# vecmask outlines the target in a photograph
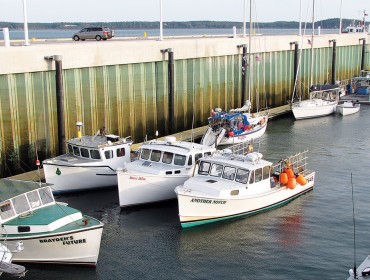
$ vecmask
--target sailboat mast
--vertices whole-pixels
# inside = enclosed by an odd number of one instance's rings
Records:
[[[251,101],[251,67],[252,61],[251,52],[251,40],[252,30],[251,32],[252,26],[252,0],[250,0],[250,7],[249,24],[249,46],[248,50],[249,52],[248,59],[249,64],[248,79],[248,100]]]
[[[310,84],[313,85],[314,63],[314,50],[313,46],[314,44],[314,40],[315,20],[314,16],[315,8],[315,0],[313,0],[312,20],[312,27],[311,44],[311,77]]]

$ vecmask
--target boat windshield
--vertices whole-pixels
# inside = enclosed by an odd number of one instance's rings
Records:
[[[49,186],[41,188],[28,192],[27,192],[4,201],[0,203],[0,212],[1,220],[8,220],[12,218],[25,213],[53,203],[55,201],[51,190]]]

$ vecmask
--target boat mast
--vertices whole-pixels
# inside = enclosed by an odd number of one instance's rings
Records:
[[[252,0],[250,0],[250,7],[249,24],[249,47],[248,49],[249,53],[248,58],[249,56],[249,62],[248,81],[248,99],[251,103],[251,71],[252,59],[251,44],[251,40],[252,30],[251,32],[252,26]],[[250,109],[249,110],[250,112]]]
[[[314,41],[314,32],[315,26],[314,24],[315,20],[314,16],[315,6],[315,0],[313,0],[312,20],[312,27],[311,44],[311,79],[310,84],[313,85],[313,78],[314,60],[314,47],[313,49]]]

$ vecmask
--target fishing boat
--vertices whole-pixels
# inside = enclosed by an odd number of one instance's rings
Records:
[[[250,107],[247,105],[241,108],[233,109],[228,112],[224,112],[221,108],[216,108],[212,113],[208,120],[208,127],[201,140],[201,144],[209,146],[213,146],[230,145],[240,143],[247,142],[260,137],[266,132],[269,116],[269,110],[267,109],[258,113],[250,113]]]
[[[138,154],[138,159],[127,164],[123,167],[117,170],[119,200],[120,206],[122,208],[163,201],[177,198],[174,192],[175,187],[182,183],[191,177],[196,162],[201,158],[211,155],[215,150],[215,148],[195,143],[183,141],[176,141],[175,137],[169,136],[162,140],[153,140],[141,145]]]
[[[365,279],[370,279],[370,255],[368,255],[365,259],[357,268],[355,266],[354,268],[349,270],[349,278],[346,280]]]
[[[300,100],[291,104],[291,108],[294,116],[296,120],[311,118],[326,116],[335,113],[339,101],[339,97],[344,91],[343,85],[315,85],[311,86],[309,94],[309,99],[304,100]]]
[[[47,159],[43,161],[43,166],[46,182],[52,184],[53,191],[57,193],[96,189],[97,188],[108,187],[117,185],[116,170],[119,167],[130,161],[130,154],[132,141],[128,137],[124,138],[111,134],[105,134],[105,129],[100,129],[95,135],[91,136],[87,135],[83,137],[81,131],[82,123],[78,121],[77,125],[78,129],[77,136],[67,141],[67,153],[53,158]]]
[[[356,113],[360,110],[360,104],[358,103],[353,102],[349,101],[345,101],[345,102],[338,104],[336,108],[337,108],[337,112],[344,116]]]
[[[56,202],[49,184],[25,181],[6,179],[0,179],[0,222],[1,226],[0,233],[0,242],[14,242],[22,241],[25,249],[18,253],[13,255],[13,262],[44,263],[68,264],[96,266],[100,249],[101,238],[103,229],[103,223],[96,219],[82,214],[79,210],[72,208],[61,202]]]
[[[307,169],[307,151],[288,157],[274,166],[268,161],[262,159],[262,154],[240,146],[236,151],[228,149],[215,153],[210,157],[200,159],[191,178],[175,189],[178,200],[180,225],[185,228],[254,214],[281,206],[313,189],[314,184],[315,172]],[[240,153],[239,150],[250,151]]]
[[[14,264],[12,262],[14,252],[15,253],[20,252],[24,249],[23,242],[22,243],[21,241],[16,244],[8,244],[7,242],[1,243],[0,244],[0,275],[2,275],[2,273],[11,274],[9,275],[20,277],[25,275],[26,271],[25,267],[20,265]],[[15,250],[11,250],[10,246],[12,246],[14,245],[16,246]]]
[[[369,95],[370,83],[370,70],[361,70],[360,76],[359,76],[352,78],[352,84],[351,82],[348,86],[348,91],[350,94],[365,95]]]

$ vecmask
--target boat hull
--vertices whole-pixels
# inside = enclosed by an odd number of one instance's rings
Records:
[[[237,135],[233,137],[223,137],[218,145],[222,146],[223,145],[230,145],[242,143],[247,142],[254,139],[261,137],[265,132],[267,128],[268,118],[266,118],[266,122],[261,126],[254,131],[250,132],[242,133],[244,134]]]
[[[292,106],[292,111],[294,116],[296,120],[303,119],[314,118],[319,117],[326,116],[334,113],[337,105],[337,103],[333,103],[331,104],[310,106],[312,105],[304,106]]]
[[[53,184],[52,188],[55,193],[69,192],[101,188],[115,186],[117,185],[117,179],[115,170],[112,169],[107,166],[88,166],[84,167],[78,166],[67,166],[43,163],[44,172],[47,183]]]
[[[175,187],[184,183],[188,179],[190,178],[190,174],[186,175],[181,175],[165,176],[159,175],[137,174],[133,174],[125,172],[117,172],[118,182],[119,202],[121,208],[145,204],[168,200],[175,199],[176,195],[174,191]]]
[[[224,198],[192,194],[192,192],[180,187],[176,189],[178,199],[179,211],[179,219],[183,228],[195,226],[219,221],[238,217],[252,215],[278,207],[283,205],[313,189],[314,183],[314,177],[315,173],[314,172],[305,178],[309,179],[306,185],[302,186],[298,184],[293,190],[283,187],[277,187],[266,193],[249,197],[231,198]]]
[[[46,233],[42,234],[34,234],[29,236],[19,234],[16,236],[6,236],[6,240],[9,242],[23,241],[24,249],[20,252],[13,255],[13,262],[38,263],[71,264],[78,265],[96,266],[100,249],[101,238],[103,229],[103,224],[99,225],[77,230],[73,230],[50,234]],[[4,236],[0,236],[1,240],[4,240]]]

